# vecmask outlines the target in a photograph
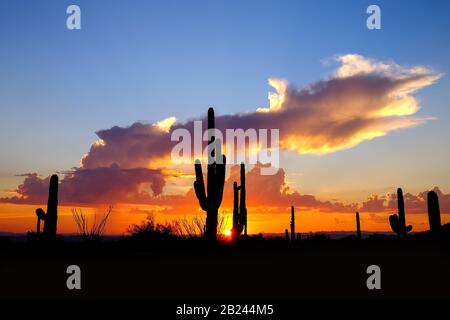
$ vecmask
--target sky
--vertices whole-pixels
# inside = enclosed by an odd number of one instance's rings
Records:
[[[355,210],[360,210],[363,224],[367,230],[388,230],[387,215],[396,208],[388,201],[398,186],[411,195],[409,219],[420,229],[427,228],[423,192],[437,187],[442,194],[441,205],[445,214],[450,190],[449,149],[449,58],[450,3],[446,1],[375,1],[381,8],[381,30],[368,30],[366,9],[373,1],[131,1],[5,1],[0,2],[0,195],[0,231],[22,232],[34,228],[36,205],[46,203],[46,178],[57,171],[60,176],[62,195],[60,230],[69,232],[74,229],[69,208],[83,206],[87,212],[101,212],[111,202],[116,207],[108,232],[121,233],[153,211],[163,220],[194,213],[202,214],[192,194],[192,168],[177,168],[183,173],[167,174],[164,136],[158,141],[153,124],[169,117],[177,117],[176,126],[189,125],[190,121],[204,116],[209,106],[214,106],[220,126],[234,126],[237,114],[246,114],[240,125],[248,127],[271,124],[281,128],[281,172],[265,181],[271,203],[260,202],[259,188],[249,195],[249,229],[254,232],[283,232],[288,224],[289,205],[294,202],[303,214],[302,231],[353,229]],[[66,9],[72,3],[81,7],[81,30],[68,30]],[[271,106],[268,92],[286,98],[280,112],[274,109],[262,117],[254,111]],[[374,120],[372,115],[399,100],[404,102],[395,114],[386,114]],[[278,84],[286,83],[287,91],[277,90],[268,84],[268,79],[277,79]],[[381,207],[364,206],[364,202],[380,198],[385,200]],[[144,134],[143,141],[130,139],[133,134]],[[257,175],[247,183],[262,184]],[[359,121],[349,130],[348,118]],[[142,197],[142,188],[149,189],[150,196]],[[409,83],[411,92],[406,93],[402,83]],[[224,211],[231,202],[228,195],[224,201]],[[168,207],[174,200],[177,196],[178,207]],[[92,144],[100,138],[106,145]],[[129,170],[124,178],[121,168]],[[257,173],[258,167],[247,170]]]

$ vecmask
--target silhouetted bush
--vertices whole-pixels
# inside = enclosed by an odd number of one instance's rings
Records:
[[[131,234],[131,238],[135,240],[146,241],[155,241],[166,240],[172,238],[176,236],[176,231],[174,227],[168,223],[164,224],[156,223],[155,219],[153,215],[149,215],[146,220],[139,224],[134,224],[129,227],[127,231]]]
[[[101,217],[99,221],[97,221],[97,216],[95,213],[93,223],[89,228],[87,215],[83,214],[82,209],[72,209],[72,213],[78,229],[79,234],[83,241],[99,241],[102,239],[109,216],[112,211],[112,206],[110,206],[105,214]]]
[[[329,236],[319,233],[309,233],[305,240],[306,241],[327,241],[331,240]]]

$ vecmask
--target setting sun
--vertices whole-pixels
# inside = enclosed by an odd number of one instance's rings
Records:
[[[231,230],[227,229],[229,230],[225,230],[224,235],[228,237],[232,236],[231,235]]]

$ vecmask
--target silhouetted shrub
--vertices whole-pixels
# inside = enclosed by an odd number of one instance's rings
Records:
[[[150,214],[145,221],[140,224],[134,224],[129,227],[127,231],[131,234],[131,238],[135,240],[146,241],[156,241],[165,240],[173,237],[176,235],[176,231],[174,227],[168,223],[164,224],[156,223],[154,216]]]
[[[206,229],[206,219],[202,216],[194,216],[190,218],[185,217],[174,221],[170,224],[166,223],[165,226],[169,226],[173,233],[173,234],[183,238],[194,238],[203,237]],[[218,223],[217,227],[218,239],[224,238],[225,229],[227,225],[229,217],[226,214],[222,213],[218,215]]]
[[[84,241],[100,241],[103,237],[104,232],[109,216],[112,211],[112,206],[110,206],[105,214],[101,217],[99,221],[97,221],[97,214],[94,215],[94,222],[89,228],[87,215],[83,214],[82,210],[73,208],[72,211],[73,217],[76,223],[78,230],[79,234]]]
[[[329,241],[330,239],[330,237],[324,234],[320,233],[311,233],[313,232],[309,233],[305,240],[306,241]]]

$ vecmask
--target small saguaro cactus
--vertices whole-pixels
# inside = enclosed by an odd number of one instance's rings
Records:
[[[360,219],[359,212],[356,212],[356,227],[357,229],[356,234],[357,240],[361,240],[362,236],[361,237],[360,223]]]
[[[215,129],[214,111],[213,108],[209,108],[208,113],[208,137],[209,135],[208,148],[207,183],[206,190],[203,176],[201,162],[196,159],[195,166],[195,171],[196,179],[193,185],[200,206],[207,214],[206,219],[205,238],[212,240],[216,240],[217,235],[218,215],[218,211],[222,201],[225,179],[226,156],[221,154],[221,141],[215,141],[215,137],[211,129]],[[222,161],[217,161],[218,159]]]
[[[285,229],[285,238],[287,242],[290,242],[289,232],[288,229]]]
[[[237,181],[233,183],[233,199],[234,197],[233,206],[233,217],[232,238],[234,239],[240,236],[243,230],[245,235],[247,235],[247,219],[246,196],[245,173],[245,165],[241,162],[240,169],[240,186],[237,185]],[[240,198],[239,195],[239,190],[240,192]]]
[[[56,238],[57,228],[57,218],[58,196],[58,175],[52,175],[50,179],[49,192],[47,207],[47,213],[41,208],[36,209],[37,221],[37,234],[41,233],[40,232],[40,221],[43,220],[44,222],[43,235],[48,239],[52,239]]]
[[[393,232],[397,233],[398,237],[398,238],[402,239],[406,237],[407,233],[411,231],[412,230],[412,226],[410,225],[406,226],[405,211],[405,209],[402,189],[398,187],[397,191],[398,211],[398,215],[394,214],[389,217],[389,221]]]
[[[439,235],[441,227],[440,209],[439,204],[439,200],[437,195],[435,191],[431,191],[427,193],[427,198],[428,214],[430,230],[433,235]]]

